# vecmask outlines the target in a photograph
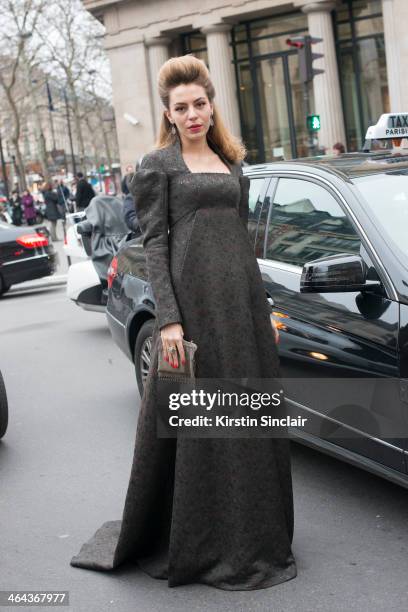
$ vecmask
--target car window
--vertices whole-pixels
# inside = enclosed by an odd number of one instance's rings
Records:
[[[308,261],[327,256],[343,253],[349,253],[360,254],[360,239],[353,226],[336,200],[325,188],[312,182],[300,179],[281,178],[278,183],[269,220],[267,233],[266,258],[296,265],[301,266]]]
[[[255,178],[250,178],[249,199],[249,219],[258,219],[260,211],[262,205],[262,201],[260,197],[261,192],[264,181],[264,177],[259,177]]]
[[[258,258],[263,258],[264,256],[265,235],[267,223],[268,216],[277,183],[277,179],[273,176],[270,181],[266,190],[261,211],[259,218],[255,247],[255,253]]]
[[[390,247],[394,249],[401,263],[408,267],[408,242],[407,238],[408,222],[408,177],[405,172],[400,174],[384,173],[355,178],[354,182],[364,199],[365,208],[370,214],[380,232],[385,236]]]
[[[263,202],[262,191],[265,179],[262,177],[250,178],[249,199],[248,229],[252,244],[254,244],[256,235],[257,226]]]

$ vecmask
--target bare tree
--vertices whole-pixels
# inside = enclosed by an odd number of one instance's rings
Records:
[[[21,134],[21,83],[19,83],[19,73],[23,68],[27,69],[28,57],[33,57],[33,50],[30,46],[30,38],[44,7],[44,0],[0,0],[0,13],[2,17],[0,33],[0,86],[3,92],[7,106],[11,114],[13,127],[11,136],[11,140],[14,148],[19,175],[20,188],[26,188],[25,168],[19,142]]]
[[[65,83],[72,106],[75,129],[79,147],[80,164],[85,165],[85,149],[81,121],[81,110],[80,91],[89,71],[97,60],[100,55],[101,44],[99,39],[103,31],[103,26],[94,20],[84,8],[79,0],[54,0],[43,17],[44,21],[37,24],[37,34],[42,40],[47,51],[46,59],[55,69],[55,76]],[[48,30],[51,18],[54,35],[50,36]]]
[[[97,92],[97,82],[101,77],[101,72],[94,70],[90,70],[89,73],[90,78],[85,91],[90,102],[90,106],[88,106],[96,117],[98,129],[102,138],[102,146],[104,147],[108,166],[110,173],[112,170],[112,160],[111,147],[109,141],[110,136],[109,133],[108,123],[114,123],[114,118],[113,109],[108,104],[107,100],[102,98]]]

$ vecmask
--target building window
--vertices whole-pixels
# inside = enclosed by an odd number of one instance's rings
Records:
[[[181,40],[182,50],[183,54],[187,54],[192,53],[196,57],[204,61],[209,69],[208,56],[206,42],[206,36],[200,32],[192,32],[190,33],[186,33],[181,35]]]
[[[298,55],[296,50],[288,46],[286,41],[289,36],[307,34],[308,30],[306,15],[298,11],[269,17],[242,22],[232,29],[232,42],[233,58],[238,86],[242,136],[248,151],[247,162],[252,163],[260,163],[284,158],[288,159],[308,154],[307,139],[303,90],[299,78]],[[309,87],[310,106],[313,110],[313,88]]]
[[[334,13],[334,22],[340,78],[342,93],[348,151],[360,150],[364,141],[367,128],[377,122],[380,115],[390,111],[387,76],[381,0],[343,0],[343,4]]]

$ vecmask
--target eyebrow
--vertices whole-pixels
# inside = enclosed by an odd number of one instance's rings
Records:
[[[198,98],[193,101],[196,102],[200,100],[204,100],[206,99],[202,96]],[[174,106],[179,105],[185,104],[185,102],[178,102],[174,104]]]

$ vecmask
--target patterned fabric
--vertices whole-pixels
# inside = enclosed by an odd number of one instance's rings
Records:
[[[295,578],[297,570],[291,549],[294,521],[289,439],[283,438],[158,438],[156,432],[156,410],[158,403],[157,354],[160,327],[176,321],[183,325],[184,338],[197,343],[196,378],[253,378],[279,379],[278,356],[270,320],[270,310],[257,261],[247,232],[249,179],[243,175],[240,164],[230,164],[213,145],[231,173],[191,172],[183,160],[180,141],[173,145],[147,153],[131,184],[140,223],[143,230],[149,275],[157,306],[157,317],[153,335],[151,364],[141,403],[133,461],[122,520],[105,522],[71,561],[72,566],[102,571],[110,570],[127,561],[135,562],[152,577],[166,579],[170,587],[190,583],[202,583],[228,590],[248,590],[268,587]]]

